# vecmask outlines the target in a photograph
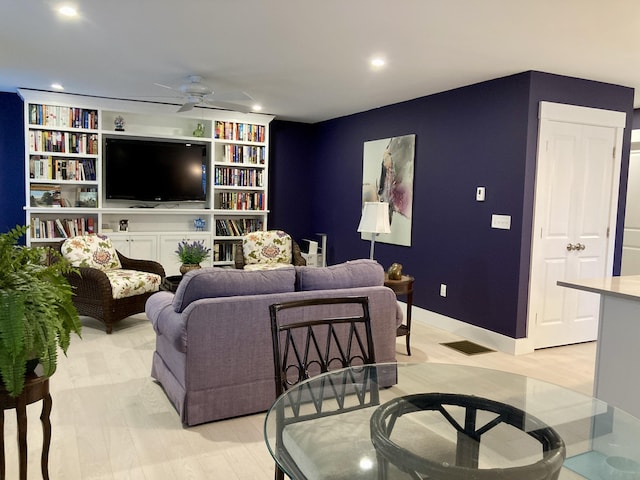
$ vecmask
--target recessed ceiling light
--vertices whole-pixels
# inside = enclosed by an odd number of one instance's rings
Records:
[[[59,6],[58,12],[62,15],[68,17],[73,17],[77,16],[78,13],[75,7],[68,5],[64,5],[60,7]]]
[[[252,106],[252,110],[256,111],[260,111],[262,110],[262,106],[258,104],[256,104]]]
[[[64,88],[61,84],[57,83],[53,83],[52,85],[51,83],[51,88],[55,90],[64,90]]]
[[[377,57],[375,58],[373,58],[370,63],[373,68],[380,68],[384,66],[386,62],[385,61],[383,58]]]

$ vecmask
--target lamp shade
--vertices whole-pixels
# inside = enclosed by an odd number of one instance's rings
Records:
[[[361,219],[357,231],[365,233],[373,233],[377,234],[384,233],[390,233],[391,231],[389,220],[389,206],[388,202],[365,202],[362,212]]]

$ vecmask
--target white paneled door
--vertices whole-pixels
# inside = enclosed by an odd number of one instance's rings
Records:
[[[557,286],[557,281],[608,276],[612,274],[615,222],[620,164],[620,152],[625,114],[556,104],[543,104],[541,111],[538,150],[529,308],[528,336],[533,340],[534,349],[595,340],[598,332],[599,296]],[[574,108],[585,113],[576,115]]]

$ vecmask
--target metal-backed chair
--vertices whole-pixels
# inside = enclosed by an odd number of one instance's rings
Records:
[[[270,306],[276,390],[278,396],[284,393],[293,385],[317,375],[346,367],[376,363],[367,297],[344,297],[312,299],[275,304]],[[282,434],[284,426],[329,415],[349,409],[363,408],[380,404],[374,370],[364,369],[362,376],[351,370],[338,373],[335,379],[328,377],[327,388],[320,391],[309,389],[303,394],[299,392],[289,398],[287,408],[281,403],[277,415],[278,423],[276,445],[278,457],[287,465],[287,471],[296,472],[297,479],[305,477],[289,454],[283,442]],[[284,480],[284,472],[276,464],[275,479]]]

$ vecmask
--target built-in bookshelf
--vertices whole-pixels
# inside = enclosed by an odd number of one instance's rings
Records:
[[[247,233],[267,228],[268,146],[270,115],[248,114],[205,108],[196,108],[190,112],[176,113],[179,106],[71,95],[20,89],[19,93],[25,102],[25,134],[26,220],[30,227],[27,243],[52,243],[68,236],[92,231],[110,236],[116,245],[127,253],[160,261],[169,275],[176,274],[179,266],[175,257],[176,244],[183,239],[204,240],[214,253],[213,265],[232,265],[235,246]],[[207,147],[207,200],[200,203],[175,202],[157,205],[136,205],[131,202],[106,200],[104,186],[104,139],[115,136],[133,138],[204,143]],[[140,206],[156,208],[131,208]]]

